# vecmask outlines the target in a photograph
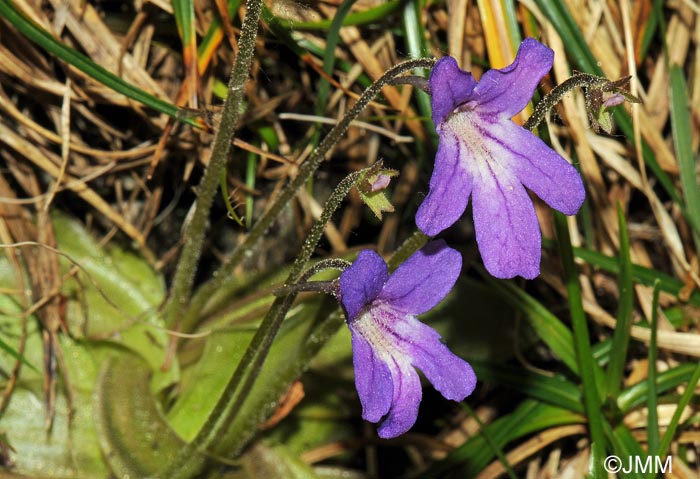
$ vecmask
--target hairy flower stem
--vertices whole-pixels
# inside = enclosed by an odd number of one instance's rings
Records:
[[[304,292],[317,292],[335,295],[337,288],[337,281],[312,281],[310,282],[301,282],[279,288],[272,292],[276,297],[282,297],[291,294],[296,294]]]
[[[279,297],[294,293],[307,292],[320,292],[330,294],[336,296],[338,287],[337,281],[316,281],[308,282],[308,279],[320,272],[329,269],[334,269],[343,271],[353,264],[343,259],[335,258],[329,258],[320,261],[306,270],[296,283],[289,285],[285,285],[273,291],[274,295]]]
[[[577,73],[552,89],[550,93],[544,96],[537,104],[532,115],[522,127],[529,130],[534,130],[544,119],[547,114],[556,104],[560,102],[565,95],[574,89],[580,87],[593,87],[600,88],[607,84],[613,83],[606,78],[584,73]]]
[[[189,302],[197,266],[201,253],[204,237],[207,229],[210,212],[221,174],[225,167],[231,147],[233,135],[238,126],[243,110],[244,86],[249,73],[254,55],[259,18],[262,8],[262,0],[247,0],[246,5],[246,13],[241,29],[241,35],[239,41],[239,51],[231,71],[227,96],[224,104],[219,127],[215,137],[211,156],[198,188],[198,194],[192,219],[185,231],[185,241],[176,270],[170,294],[163,309],[163,316],[166,327],[171,328],[177,324],[182,316],[183,307]]]
[[[235,249],[227,261],[214,273],[213,278],[199,288],[194,295],[183,320],[181,330],[188,331],[196,324],[198,313],[207,301],[231,275],[246,253],[251,251],[258,241],[290,200],[318,168],[325,156],[339,140],[351,123],[359,114],[379,93],[382,88],[399,75],[416,68],[431,68],[435,63],[436,59],[416,59],[404,62],[390,69],[364,92],[355,104],[341,120],[326,136],[306,161],[300,166],[297,176],[292,179],[282,191],[272,205],[253,226],[245,240]]]
[[[321,271],[329,269],[334,269],[342,271],[348,268],[352,263],[346,260],[338,258],[328,258],[320,261],[308,268],[299,281],[306,281],[313,276]]]
[[[414,232],[411,236],[406,239],[394,253],[387,263],[390,270],[394,270],[395,269],[404,262],[417,251],[427,244],[430,238],[420,231],[419,230]]]
[[[313,253],[326,225],[349,191],[364,174],[377,172],[383,166],[379,162],[366,169],[352,173],[342,180],[324,206],[323,212],[312,228],[303,245],[284,284],[292,289],[290,293],[276,298],[255,334],[238,365],[229,380],[222,394],[196,437],[179,452],[175,459],[158,477],[178,479],[186,479],[201,471],[205,462],[205,452],[212,448],[218,453],[217,446],[223,445],[228,454],[237,453],[247,442],[255,431],[235,431],[235,434],[227,434],[226,428],[233,423],[255,381],[285,316],[291,307],[298,292],[292,288],[299,281],[310,277],[309,273],[303,274],[303,269]]]

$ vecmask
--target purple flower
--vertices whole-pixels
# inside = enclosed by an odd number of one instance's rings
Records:
[[[507,278],[519,275],[530,280],[539,274],[541,240],[538,222],[533,204],[524,187],[532,191],[554,209],[568,215],[576,214],[586,196],[583,184],[576,169],[531,132],[512,122],[511,118],[523,109],[530,100],[540,80],[552,67],[553,51],[529,37],[521,43],[514,63],[502,69],[487,71],[477,83],[470,73],[459,69],[455,60],[449,57],[439,60],[432,71],[429,80],[432,97],[433,120],[440,140],[429,192],[416,214],[417,225],[426,235],[433,236],[455,223],[464,212],[471,193],[476,239],[486,268],[494,277]]]
[[[420,369],[437,390],[447,399],[461,401],[472,392],[476,384],[476,377],[470,365],[452,353],[441,341],[438,333],[414,317],[431,309],[443,299],[454,285],[461,271],[461,255],[439,240],[430,243],[413,255],[389,276],[387,265],[377,253],[367,250],[361,251],[356,260],[340,277],[340,298],[348,319],[347,323],[351,332],[356,386],[362,406],[364,419],[373,422],[382,421],[377,433],[383,438],[392,438],[404,433],[415,423],[422,394],[421,384],[415,368]]]

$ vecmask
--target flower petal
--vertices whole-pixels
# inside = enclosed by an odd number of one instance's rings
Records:
[[[489,273],[498,278],[509,278],[519,275],[527,279],[532,279],[538,275],[541,251],[541,238],[538,222],[532,202],[518,179],[491,158],[478,163],[479,179],[475,178],[473,194],[473,214],[477,243],[485,266]]]
[[[476,104],[473,109],[481,113],[496,114],[510,118],[520,112],[530,100],[542,77],[548,73],[553,64],[554,52],[550,49],[533,38],[527,38],[520,44],[514,63],[502,69],[491,69],[485,73],[474,88],[470,100]]]
[[[397,356],[391,356],[392,362],[388,365],[392,375],[393,387],[392,405],[387,416],[378,428],[378,435],[383,439],[396,437],[406,432],[414,425],[418,415],[419,406],[422,396],[422,389],[419,376],[406,357]]]
[[[462,258],[459,252],[447,246],[443,239],[431,242],[415,253],[393,272],[377,299],[385,303],[394,310],[414,315],[421,314],[431,309],[447,295],[454,285],[461,271]]]
[[[376,252],[369,250],[363,250],[358,255],[353,264],[342,273],[339,280],[341,300],[349,323],[353,320],[367,304],[374,300],[381,291],[388,277],[388,269],[386,263]]]
[[[443,57],[436,64],[432,70],[430,75],[429,82],[431,93],[432,118],[436,128],[445,120],[456,107],[466,102],[469,98],[476,84],[476,82],[470,73],[464,71],[459,68],[455,59],[451,57]]]
[[[416,223],[419,229],[429,236],[436,235],[456,222],[465,211],[468,201],[472,186],[472,179],[464,164],[469,161],[466,147],[451,130],[447,129],[440,132],[440,139],[433,172],[430,182],[430,188],[429,192],[416,213]]]
[[[410,315],[395,323],[394,329],[397,334],[406,339],[404,346],[408,349],[413,365],[421,370],[434,387],[448,400],[461,401],[473,392],[476,385],[476,376],[471,366],[465,361],[451,352],[445,344],[441,342],[440,336],[435,330]]]
[[[355,332],[351,326],[353,359],[355,378],[355,383],[362,406],[362,416],[365,420],[376,423],[388,412],[391,406],[393,394],[393,387],[391,374],[389,368],[375,353],[360,332]]]
[[[551,207],[567,215],[575,215],[585,199],[585,189],[579,173],[573,166],[536,136],[527,130],[510,121],[505,121],[491,126],[483,130],[483,134],[492,140],[491,147],[494,151],[494,156],[502,159],[507,164],[507,168],[521,181],[524,186],[531,190]]]

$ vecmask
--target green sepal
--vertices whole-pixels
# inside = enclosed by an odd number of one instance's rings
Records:
[[[394,208],[385,193],[386,188],[388,185],[391,177],[398,176],[399,172],[397,170],[382,168],[382,163],[377,161],[377,167],[371,169],[361,176],[357,184],[357,189],[361,199],[366,204],[379,220],[382,220],[382,212],[393,212]]]

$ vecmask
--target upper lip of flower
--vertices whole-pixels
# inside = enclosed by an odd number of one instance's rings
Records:
[[[569,163],[533,134],[512,122],[510,118],[525,107],[542,77],[550,70],[553,60],[553,51],[533,39],[526,39],[520,46],[514,62],[504,69],[487,71],[477,83],[469,73],[459,69],[454,59],[446,57],[438,61],[431,73],[429,82],[432,95],[433,118],[440,140],[429,192],[416,216],[417,225],[427,235],[434,236],[457,221],[466,208],[469,196],[473,196],[473,211],[477,243],[487,270],[496,277],[507,278],[519,275],[529,279],[538,275],[541,250],[539,226],[533,205],[523,186],[532,191],[550,206],[566,214],[576,214],[586,196],[579,173]]]
[[[390,277],[386,265],[379,255],[369,250],[362,251],[352,265],[342,273],[339,281],[341,302],[346,312],[353,340],[353,356],[357,389],[363,408],[363,418],[376,423],[385,417],[378,430],[380,437],[394,437],[408,430],[416,420],[421,394],[420,382],[414,367],[419,368],[440,392],[448,399],[461,400],[472,392],[476,383],[474,372],[467,363],[449,351],[441,341],[438,333],[414,317],[431,309],[446,296],[456,282],[461,270],[461,255],[439,240],[430,243],[407,260]]]

